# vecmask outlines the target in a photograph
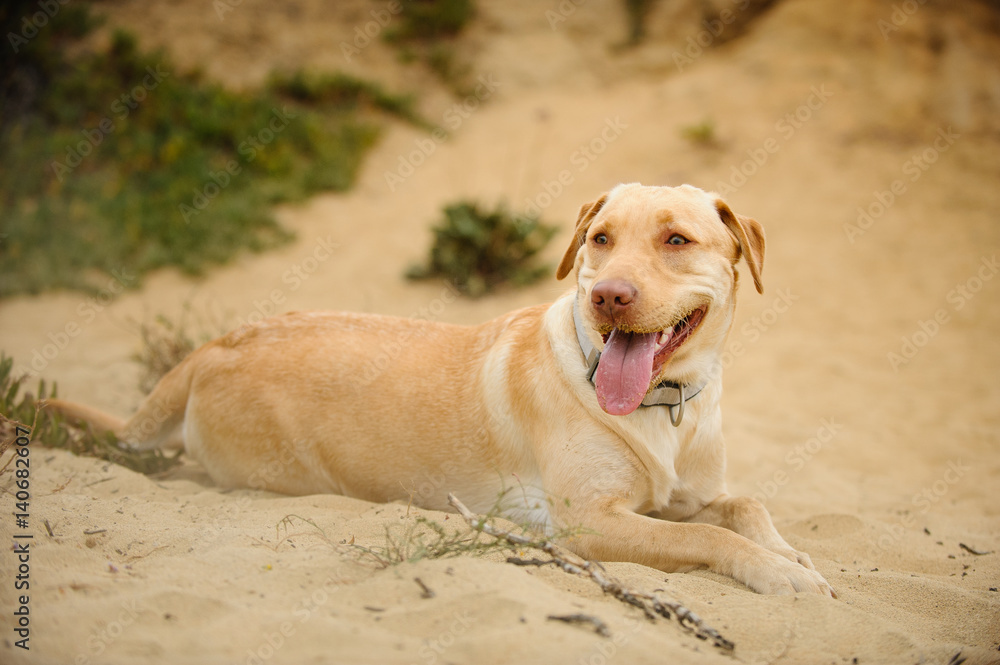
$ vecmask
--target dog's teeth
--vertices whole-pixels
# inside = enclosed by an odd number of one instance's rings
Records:
[[[669,344],[672,338],[674,333],[673,329],[668,330],[660,331],[657,342],[657,351],[661,351],[666,348]]]

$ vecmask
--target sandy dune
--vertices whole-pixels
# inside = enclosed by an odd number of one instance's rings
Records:
[[[263,256],[247,256],[197,282],[165,271],[97,309],[76,292],[0,302],[2,348],[26,366],[73,321],[81,331],[34,368],[60,384],[60,393],[125,415],[140,401],[129,318],[178,313],[186,300],[231,322],[271,312],[320,307],[421,316],[466,324],[555,297],[567,287],[553,278],[528,290],[440,306],[444,284],[408,284],[400,275],[427,248],[429,224],[443,204],[460,197],[534,205],[565,230],[547,251],[550,261],[560,256],[579,205],[624,180],[722,190],[733,209],[761,220],[769,236],[762,297],[745,284],[729,348],[724,409],[732,493],[758,495],[791,545],[808,553],[841,598],[761,596],[712,573],[666,574],[636,565],[608,563],[609,572],[646,591],[660,589],[681,600],[736,644],[735,660],[748,663],[945,663],[960,650],[970,663],[1000,663],[1000,341],[1000,225],[1000,18],[976,2],[917,6],[909,15],[887,2],[784,0],[750,24],[744,36],[713,48],[697,46],[706,28],[687,3],[653,10],[646,47],[617,50],[626,26],[616,6],[486,2],[460,49],[476,75],[496,83],[483,103],[469,103],[451,139],[415,156],[429,135],[403,125],[391,125],[350,194],[322,196],[279,214],[300,240]],[[732,659],[668,622],[651,623],[591,585],[557,570],[513,567],[497,556],[424,561],[380,570],[345,554],[345,542],[374,547],[419,514],[453,526],[458,517],[332,496],[288,497],[253,491],[222,492],[192,465],[153,479],[101,461],[33,448],[31,652],[13,647],[13,614],[4,610],[0,661],[16,663],[722,663]],[[141,2],[98,3],[148,42],[165,44],[180,62],[238,86],[255,84],[271,65],[344,68],[420,91],[424,112],[435,121],[462,103],[376,40],[347,64],[339,46],[379,3],[241,3],[219,20],[207,4],[184,0],[147,7]],[[547,615],[581,612],[603,618],[613,636],[547,620]],[[716,144],[692,143],[682,129],[712,120]],[[9,551],[0,582],[0,604],[15,607]],[[327,261],[313,254],[324,243],[338,248]],[[12,520],[2,519],[0,537],[10,543]],[[422,599],[417,576],[437,595]]]

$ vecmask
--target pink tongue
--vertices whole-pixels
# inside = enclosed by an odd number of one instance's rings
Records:
[[[595,374],[596,392],[601,408],[607,413],[613,415],[626,415],[634,411],[644,399],[651,380],[657,333],[624,333],[615,328],[606,343]]]

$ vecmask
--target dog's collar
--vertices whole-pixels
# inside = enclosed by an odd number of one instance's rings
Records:
[[[680,425],[683,418],[686,402],[692,399],[699,394],[706,384],[694,385],[687,385],[671,381],[663,381],[655,386],[653,390],[643,399],[640,406],[668,406],[671,423],[676,427]],[[577,339],[584,357],[586,365],[586,377],[592,384],[601,355],[587,335],[579,312],[578,299],[574,296],[573,307],[573,315]]]

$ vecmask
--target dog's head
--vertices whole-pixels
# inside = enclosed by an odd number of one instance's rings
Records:
[[[575,235],[556,273],[560,280],[577,268],[579,311],[588,334],[602,354],[595,376],[600,406],[611,415],[625,415],[635,410],[650,389],[663,380],[687,382],[709,371],[712,363],[718,362],[732,319],[738,275],[734,265],[744,256],[758,292],[762,292],[761,272],[764,253],[764,233],[758,221],[733,213],[720,196],[686,185],[679,187],[657,187],[623,184],[580,209]]]

